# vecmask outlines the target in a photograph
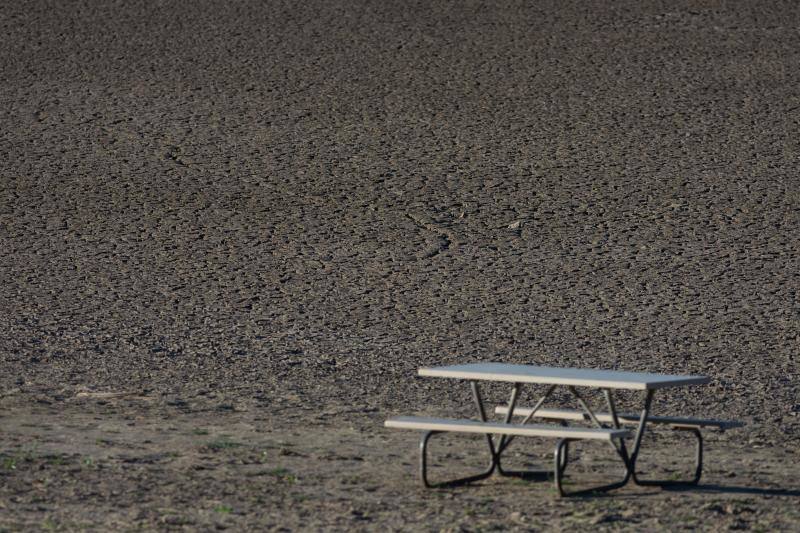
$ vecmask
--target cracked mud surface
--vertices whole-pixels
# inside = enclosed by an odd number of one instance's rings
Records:
[[[1,528],[411,528],[574,527],[594,521],[597,527],[789,527],[796,522],[800,401],[800,179],[800,13],[795,3],[522,3],[246,2],[92,2],[41,2],[12,3],[0,9],[0,379]],[[495,480],[473,490],[425,493],[415,488],[414,434],[380,429],[387,415],[418,413],[471,415],[467,386],[413,377],[418,366],[482,360],[711,375],[711,385],[657,395],[655,410],[745,420],[746,428],[709,437],[708,487],[697,492],[621,491],[619,498],[558,502],[544,485],[522,485]],[[489,387],[492,399],[503,399],[507,391]],[[454,441],[454,459],[470,456]]]

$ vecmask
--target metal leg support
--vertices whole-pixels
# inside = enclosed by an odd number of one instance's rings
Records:
[[[560,496],[575,496],[608,491],[625,486],[631,478],[638,483],[635,476],[635,467],[645,430],[654,392],[651,388],[646,393],[644,405],[640,415],[633,446],[629,453],[623,442],[614,447],[622,459],[625,466],[625,476],[621,481],[601,486],[568,493],[563,489],[563,476],[568,462],[567,457],[568,444],[570,439],[562,439],[558,441],[554,454],[555,480],[556,488]],[[596,425],[603,427],[599,422],[589,406],[582,399],[573,388],[569,388],[573,394]],[[607,390],[606,399],[613,418],[613,425],[618,428],[619,424],[612,395]]]
[[[635,436],[633,447],[629,454],[623,449],[623,453],[627,456],[626,465],[628,468],[628,479],[632,478],[636,483],[635,471],[635,467],[645,430],[654,394],[654,389],[649,389],[646,393],[644,406],[641,412]]]
[[[482,422],[486,422],[487,418],[480,390],[477,382],[471,381],[470,383],[475,403],[478,410],[480,419]],[[487,442],[492,460],[494,465],[498,452],[495,447],[493,438],[491,434],[486,434]],[[516,394],[512,397],[515,398]]]
[[[428,443],[431,437],[440,432],[430,431],[423,434],[420,443],[420,473],[422,484],[427,488],[439,488],[452,487],[488,478],[493,473],[496,466],[496,459],[492,455],[492,460],[487,470],[477,474],[453,480],[436,483],[431,483],[428,478],[427,465],[427,449]]]
[[[531,410],[531,411],[523,420],[520,424],[523,425],[529,422],[551,394],[555,387],[554,385],[550,385],[546,390],[544,395],[542,396]],[[502,453],[510,444],[514,440],[514,436],[508,436],[503,442],[503,446],[499,449],[498,453]]]
[[[509,436],[503,435],[498,443],[495,457],[495,461],[498,474],[505,477],[514,477],[529,480],[546,480],[549,476],[549,472],[545,471],[525,470],[504,470],[501,463],[501,455],[513,439],[513,436]],[[504,419],[504,423],[508,424],[511,420],[513,416],[513,410],[515,406],[518,395],[520,384],[516,383],[512,391],[511,397],[508,404],[509,408]],[[538,405],[542,404],[541,400]]]
[[[477,474],[458,479],[437,483],[430,483],[428,479],[427,464],[427,451],[428,443],[431,437],[440,432],[430,431],[423,434],[420,443],[420,474],[423,485],[427,488],[434,488],[451,487],[481,480],[491,476],[498,466],[499,460],[499,453],[496,448],[492,435],[486,434],[487,444],[489,449],[490,463],[487,470]],[[487,419],[483,402],[477,382],[471,381],[470,383],[474,399],[481,421],[485,422]],[[511,399],[512,405],[516,402],[519,386],[516,385]]]
[[[694,470],[694,474],[692,478],[687,480],[643,480],[638,477],[634,469],[632,473],[633,479],[637,485],[646,486],[660,486],[664,487],[675,486],[690,486],[697,485],[702,475],[703,463],[703,439],[699,428],[673,428],[677,431],[685,431],[694,434],[696,441],[695,461]]]
[[[568,462],[568,446],[571,439],[560,439],[556,445],[554,453],[554,477],[555,487],[560,497],[565,497],[585,495],[613,490],[625,486],[630,478],[627,467],[625,470],[625,475],[623,479],[619,481],[605,485],[570,492],[564,491],[563,481],[564,475]]]

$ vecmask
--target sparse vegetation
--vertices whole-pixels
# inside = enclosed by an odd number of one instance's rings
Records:
[[[17,467],[17,458],[13,456],[4,455],[0,457],[0,464],[4,470],[15,470]]]
[[[228,435],[223,435],[218,438],[206,444],[207,448],[213,451],[219,451],[231,449],[236,448],[243,446],[243,444],[239,442],[232,440]]]
[[[34,443],[30,445],[25,446],[13,454],[0,454],[0,468],[7,470],[15,470],[23,463],[28,463],[34,461],[38,456],[38,445]]]
[[[289,483],[295,483],[297,480],[296,476],[289,471],[288,469],[284,468],[276,468],[267,471],[266,474],[275,478],[282,482]]]

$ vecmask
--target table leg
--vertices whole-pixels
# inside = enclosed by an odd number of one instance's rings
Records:
[[[573,386],[567,386],[569,392],[575,397],[582,408],[586,414],[595,425],[600,428],[604,428],[605,427],[597,418],[595,414],[583,398]]]
[[[695,454],[695,466],[694,476],[688,480],[643,480],[639,479],[636,473],[636,463],[640,449],[641,443],[641,436],[644,432],[644,424],[648,415],[651,401],[653,395],[653,391],[648,391],[649,393],[645,403],[645,407],[640,418],[639,429],[637,432],[634,450],[632,452],[629,461],[630,474],[635,484],[642,486],[649,486],[696,485],[699,481],[702,474],[703,454],[703,442],[701,432],[696,428],[676,428],[676,429],[690,432],[695,436],[697,443]]]
[[[513,411],[516,405],[520,387],[520,383],[515,383],[513,386],[510,399],[509,398],[508,409],[503,422],[507,425],[511,420],[513,416]],[[498,454],[502,453],[502,451],[505,447],[505,442],[507,439],[507,435],[502,435],[498,447]]]
[[[523,425],[528,423],[532,419],[535,414],[541,407],[548,398],[552,392],[555,388],[555,385],[550,385],[546,390],[544,395],[540,398],[531,410],[531,411],[523,420],[520,424]],[[499,451],[500,454],[507,448],[514,439],[514,436],[509,436],[505,440],[502,447]]]
[[[542,471],[508,471],[503,469],[501,463],[501,457],[503,452],[508,446],[513,438],[513,436],[502,435],[498,442],[490,434],[486,434],[487,442],[492,461],[488,471],[484,474],[479,475],[487,476],[496,470],[502,476],[516,477],[528,479],[537,479],[546,478],[549,473]],[[487,417],[481,393],[477,382],[471,381],[471,385],[473,396],[481,421],[486,422]],[[516,405],[521,384],[514,383],[508,405],[508,411],[505,416],[504,423],[509,423],[513,416],[513,411]],[[547,389],[545,396],[535,405],[534,410],[539,408],[552,391],[554,387],[552,386]],[[529,417],[522,423],[526,423]]]
[[[651,389],[646,392],[644,405],[642,410],[640,416],[636,431],[633,448],[629,454],[624,440],[619,442],[619,446],[617,450],[625,463],[628,473],[628,477],[633,479],[636,483],[635,469],[635,465],[641,446],[642,441],[645,431],[653,396],[655,391]],[[609,410],[612,417],[613,428],[618,429],[621,427],[618,417],[612,391],[609,389],[604,389],[604,393]]]
[[[630,475],[636,483],[635,467],[642,441],[646,428],[646,424],[655,390],[651,389],[647,390],[643,409],[642,410],[640,416],[633,447],[629,455],[628,464],[629,475]]]
[[[612,424],[614,429],[620,429],[621,426],[619,421],[612,390],[610,389],[604,389],[604,394],[608,408],[612,418]],[[615,448],[628,469],[629,457],[624,439],[620,439],[618,444],[614,443]]]
[[[647,418],[649,414],[653,396],[655,391],[651,389],[646,391],[644,406],[637,427],[633,449],[629,455],[624,441],[620,441],[619,445],[614,444],[614,446],[624,461],[629,471],[629,475],[635,477],[635,464],[646,428]],[[612,417],[612,424],[615,429],[619,429],[620,425],[612,391],[609,389],[604,389],[604,393],[609,410]],[[591,420],[599,427],[604,427],[601,422],[597,419],[594,413],[574,387],[567,387],[576,398]]]
[[[570,439],[563,439],[558,442],[554,453],[555,471],[555,482],[557,490],[561,496],[572,496],[610,490],[623,487],[632,479],[638,484],[635,475],[635,465],[645,431],[654,392],[653,390],[647,390],[645,398],[644,406],[641,412],[632,450],[629,454],[623,441],[618,446],[614,444],[615,449],[622,459],[625,467],[625,476],[621,481],[598,487],[567,493],[562,486],[563,473],[567,465],[566,450]],[[612,392],[608,389],[603,389],[612,418],[612,424],[616,430],[620,427]],[[604,427],[599,421],[591,409],[573,387],[568,387],[570,391],[577,399],[591,420],[600,427]]]
[[[502,455],[515,436],[503,435],[497,447],[496,460],[496,468],[499,475],[507,477],[514,477],[529,480],[542,480],[547,479],[550,475],[549,471],[526,470],[505,470],[502,465]],[[508,410],[504,419],[504,423],[509,424],[513,416],[513,412],[518,395],[518,390],[522,384],[515,383],[508,406]],[[530,414],[523,420],[521,424],[526,424],[547,399],[553,390],[555,386],[549,386],[544,395],[534,406]]]
[[[703,464],[703,440],[701,432],[698,428],[690,427],[680,428],[672,428],[676,431],[691,433],[695,437],[696,441],[694,469],[693,477],[686,479],[652,479],[646,480],[640,479],[634,468],[632,471],[633,482],[641,486],[678,487],[697,485],[701,479]]]
[[[567,387],[570,392],[577,400],[587,416],[599,429],[607,427],[599,421],[594,412],[584,399],[573,386]],[[603,389],[606,400],[612,416],[613,426],[616,430],[620,427],[611,392],[609,389]],[[624,442],[611,441],[611,445],[620,456],[627,467],[628,461],[627,451],[624,448]]]
[[[475,403],[478,409],[480,419],[482,422],[486,422],[487,418],[482,398],[478,384],[476,381],[471,381],[470,383]],[[493,436],[490,434],[486,434],[487,442],[491,456],[492,461],[491,464],[491,469],[494,470],[497,462],[497,457],[498,453],[495,448]]]

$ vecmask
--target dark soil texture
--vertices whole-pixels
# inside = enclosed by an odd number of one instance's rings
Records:
[[[800,358],[800,4],[793,2],[253,1],[40,1],[5,2],[0,8],[0,455],[0,530],[389,529],[795,529],[800,521]],[[453,491],[422,491],[415,476],[415,434],[383,430],[382,420],[400,414],[475,416],[465,384],[416,377],[417,367],[473,360],[710,375],[710,385],[659,393],[654,411],[743,420],[746,428],[708,436],[707,476],[693,492],[628,488],[600,498],[558,501],[549,483],[516,483],[502,478]],[[669,440],[649,450],[669,472],[679,472],[686,443]],[[471,439],[452,439],[441,465],[468,461],[482,450]],[[615,474],[609,457],[587,444],[582,463],[599,477]],[[531,441],[521,460],[550,465],[551,443]],[[505,401],[506,388],[488,387],[490,400]]]

